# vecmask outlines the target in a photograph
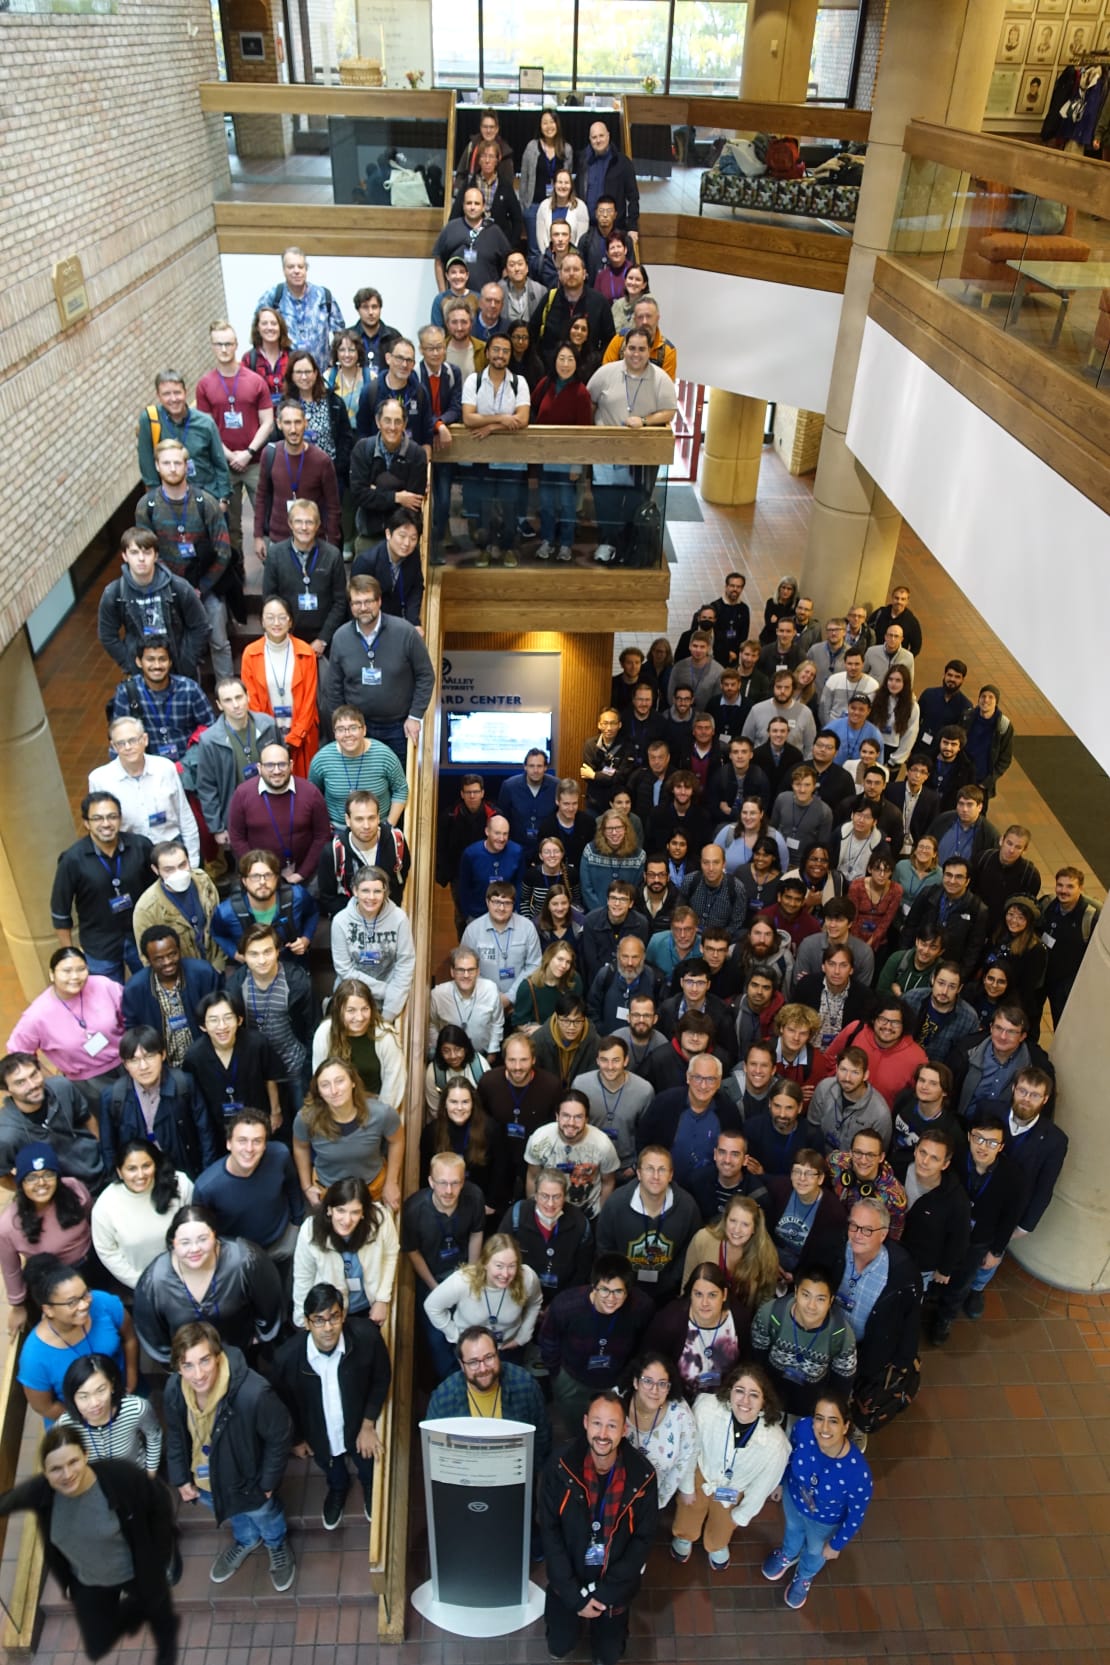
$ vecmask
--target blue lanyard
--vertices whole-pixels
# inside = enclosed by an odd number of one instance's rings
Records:
[[[282,852],[287,862],[291,861],[293,854],[291,848],[293,833],[295,813],[295,800],[294,795],[291,791],[280,795],[289,799],[289,828],[287,836],[283,838],[274,814],[271,801],[272,795],[268,791],[262,794],[277,838],[281,842],[283,847]]]
[[[491,1304],[487,1288],[483,1288],[483,1297],[489,1319],[492,1326],[496,1326],[503,1306],[507,1290],[503,1290],[495,1312]]]
[[[248,981],[250,985],[251,1004],[256,1024],[260,1030],[265,1030],[265,1026],[268,1021],[276,982],[272,983],[266,991],[261,1016],[259,1014],[258,997],[259,991],[252,974],[248,974]]]
[[[236,402],[236,394],[238,382],[241,371],[241,365],[235,375],[234,380],[229,389],[227,381],[222,372],[216,371],[223,385],[229,406],[234,406]]]
[[[181,512],[182,518],[177,524],[177,530],[179,534],[184,534],[187,528],[189,503],[189,492],[181,499],[174,499],[170,498],[164,486],[160,486],[160,492],[164,501],[172,510]]]
[[[512,951],[512,940],[513,930],[511,924],[505,933],[498,932],[493,926],[487,927],[495,939],[495,949],[503,965],[507,965]],[[507,943],[505,949],[501,948],[501,935],[507,936]]]
[[[114,891],[118,894],[121,887],[121,854],[118,850],[114,859],[114,869],[100,851],[94,849],[97,858],[108,874],[113,886]]]
[[[112,1456],[112,1430],[116,1419],[114,1414],[109,1420],[105,1431],[107,1441],[106,1446],[102,1449],[98,1436],[99,1431],[87,1422],[83,1424],[90,1438],[95,1456],[99,1458]]]
[[[625,1089],[624,1085],[617,1091],[613,1105],[609,1105],[609,1094],[603,1083],[599,1083],[602,1094],[606,1117],[606,1127],[614,1127],[616,1115],[619,1109],[619,1105]]]
[[[299,487],[307,452],[307,444],[299,456],[299,466],[295,480],[294,478],[287,444],[283,440],[283,449],[286,463],[287,473],[290,483],[291,494],[293,498],[299,497]]]
[[[78,998],[80,1011],[75,1011],[71,1005],[55,992],[55,996],[67,1011],[71,1014],[82,1030],[87,1032],[87,1023],[84,1017],[83,1003],[85,998],[83,988]]]
[[[365,636],[356,624],[356,634],[367,655],[368,660],[373,664],[375,657],[377,639],[380,632],[380,623],[378,628],[369,639]]]
[[[362,771],[365,761],[369,754],[369,748],[360,756],[357,774],[352,782],[348,762],[342,753],[338,754],[343,765],[347,781],[349,792],[358,789],[360,785]]]
[[[750,1441],[758,1422],[751,1423],[742,1435],[738,1437],[735,1432],[736,1420],[734,1416],[730,1416],[730,1424],[726,1432],[722,1458],[722,1469],[727,1480],[731,1479],[737,1456],[740,1450],[744,1449]],[[732,1462],[726,1465],[726,1460],[730,1438],[733,1443]]]

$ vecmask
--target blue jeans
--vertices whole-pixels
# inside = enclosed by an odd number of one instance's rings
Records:
[[[1002,1264],[1001,1259],[996,1266],[988,1268],[981,1265],[975,1273],[970,1286],[972,1292],[980,1292],[985,1289],[994,1277]]]
[[[230,1515],[227,1520],[236,1543],[245,1548],[253,1548],[261,1541],[265,1543],[268,1549],[276,1548],[285,1542],[287,1531],[286,1522],[281,1503],[275,1493],[258,1509]],[[202,1490],[198,1492],[201,1500],[209,1509],[215,1509],[210,1495]]]
[[[142,970],[142,961],[132,935],[124,936],[121,948],[121,958],[116,960],[99,959],[86,954],[90,974],[105,976],[121,985],[125,983],[127,971],[136,974]]]
[[[561,468],[557,465],[545,465],[540,477],[539,490],[541,539],[559,546],[572,545],[574,541],[576,488],[569,476],[569,468]]]
[[[483,485],[481,521],[483,530],[504,549],[512,550],[517,540],[517,522],[524,512],[527,494],[527,473],[489,467]],[[498,532],[498,506],[500,506],[500,531]]]
[[[790,1559],[799,1557],[797,1572],[803,1579],[812,1580],[825,1566],[823,1548],[837,1529],[836,1524],[829,1524],[816,1520],[798,1509],[791,1496],[784,1477],[782,1499],[785,1518],[785,1529],[782,1552]]]
[[[421,1322],[433,1369],[437,1382],[441,1382],[454,1373],[459,1367],[454,1345],[448,1341],[445,1335],[428,1320],[424,1311],[424,1305],[429,1291],[423,1283],[418,1281],[417,1292],[420,1308]]]

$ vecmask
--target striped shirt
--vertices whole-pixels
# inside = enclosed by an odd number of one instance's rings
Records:
[[[149,1401],[137,1395],[124,1395],[116,1414],[107,1425],[95,1428],[65,1412],[57,1419],[56,1426],[73,1426],[78,1430],[87,1455],[93,1461],[109,1458],[131,1461],[153,1474],[158,1468],[161,1460],[163,1437],[161,1425]]]
[[[341,831],[345,828],[345,805],[348,795],[355,790],[369,791],[377,800],[382,821],[386,820],[393,803],[407,801],[408,789],[405,774],[394,752],[381,741],[371,740],[367,751],[357,758],[344,757],[335,742],[320,748],[310,765],[309,780],[323,793],[332,825]]]

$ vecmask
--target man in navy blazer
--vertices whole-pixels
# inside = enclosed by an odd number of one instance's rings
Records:
[[[193,1041],[200,1039],[201,1029],[195,1015],[197,1006],[201,999],[221,986],[222,978],[207,961],[182,956],[178,932],[170,925],[154,924],[143,932],[139,946],[147,966],[128,981],[123,990],[122,1013],[124,1028],[150,1027],[162,1034],[166,1042],[167,1062],[176,1068]]]

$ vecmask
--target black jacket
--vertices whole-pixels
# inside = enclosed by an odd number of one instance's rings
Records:
[[[818,772],[816,795],[834,811],[834,818],[838,807],[855,794],[852,776],[840,765],[834,762]]]
[[[903,1369],[910,1367],[917,1356],[920,1333],[920,1305],[923,1293],[920,1273],[916,1264],[902,1244],[888,1240],[885,1245],[889,1258],[889,1270],[887,1282],[868,1318],[862,1339],[857,1342],[858,1369],[857,1384],[860,1392],[881,1378],[891,1364]],[[837,1274],[838,1282],[842,1276],[846,1258]]]
[[[771,803],[779,792],[789,789],[790,776],[793,769],[804,760],[800,749],[788,742],[783,748],[779,760],[775,760],[769,740],[754,749],[753,765],[761,771],[770,783]]]
[[[601,195],[612,197],[616,204],[618,225],[630,231],[639,230],[639,193],[635,170],[631,160],[609,143],[608,160]],[[579,153],[577,160],[576,193],[583,202],[587,202],[587,188],[589,165],[595,153],[588,144]]]
[[[706,995],[704,1014],[714,1023],[714,1050],[726,1056],[730,1062],[729,1067],[737,1061],[737,1044],[735,1026],[724,1003],[710,993]],[[659,1006],[657,1026],[662,1034],[669,1039],[673,1039],[685,997],[680,994],[666,998]],[[676,974],[682,968],[676,967]]]
[[[541,1280],[542,1299],[545,1305],[558,1293],[567,1288],[588,1283],[595,1251],[592,1223],[582,1209],[569,1203],[565,1206],[556,1231],[550,1239],[545,1239],[535,1221],[535,1204],[533,1198],[519,1199],[506,1212],[498,1228],[499,1232],[512,1235],[520,1249],[523,1262],[532,1269]],[[554,1276],[554,1286],[543,1281],[549,1276]]]
[[[523,217],[521,206],[510,179],[499,178],[498,182],[487,216],[487,222],[499,229],[514,250],[518,247],[522,239]],[[449,216],[450,220],[461,220],[463,216],[463,198],[467,189],[477,185],[478,175],[471,173],[459,188]]]
[[[909,832],[913,842],[929,831],[940,812],[940,799],[936,791],[927,785],[922,788],[916,805],[911,815]],[[904,815],[907,784],[904,780],[887,787],[884,795],[887,802],[896,809],[901,821]],[[895,846],[895,855],[899,853],[899,846]]]
[[[350,829],[332,835],[322,849],[316,875],[320,910],[326,918],[332,919],[347,905],[353,894],[353,883],[366,863],[352,850]],[[391,826],[383,820],[373,865],[380,867],[388,876],[390,900],[400,906],[410,861],[408,849],[404,846],[402,858],[398,861],[397,836]]]
[[[986,1184],[980,1185],[980,1177],[974,1167],[970,1152],[953,1165],[970,1200],[971,1216],[970,1244],[974,1249],[1000,1255],[1004,1252],[1015,1229],[1021,1222],[1029,1192],[1029,1178],[1023,1167],[1009,1158],[1008,1149],[1003,1148],[988,1173]]]
[[[710,776],[704,796],[704,802],[710,815],[716,820],[737,820],[743,799],[750,797],[757,797],[769,813],[772,805],[771,784],[765,772],[753,763],[740,784],[731,763],[726,762]],[[727,810],[721,808],[722,804],[728,804]]]
[[[199,1319],[212,1323],[228,1349],[251,1346],[256,1340],[271,1341],[279,1334],[285,1304],[281,1281],[273,1260],[249,1239],[219,1237],[219,1256],[212,1280],[199,1305],[174,1268],[171,1250],[163,1251],[146,1268],[136,1286],[133,1313],[135,1327],[143,1346],[151,1357],[168,1366],[171,1355],[173,1337],[183,1324]]]
[[[148,968],[131,977],[123,989],[122,1018],[125,1029],[140,1026],[149,1026],[160,1032],[163,1028],[163,1015],[155,987],[155,973]],[[204,996],[220,987],[222,978],[208,962],[190,957],[183,957],[181,961],[182,999],[193,1040],[199,1039],[202,1032],[195,1015],[196,1006]]]
[[[673,1144],[683,1112],[688,1105],[688,1090],[683,1086],[660,1091],[644,1111],[638,1122],[636,1133],[636,1145],[638,1152],[648,1145],[661,1145],[670,1150]],[[710,1110],[715,1112],[721,1131],[741,1132],[743,1125],[737,1107],[720,1091],[711,1103]]]
[[[1048,1205],[1068,1151],[1068,1136],[1042,1112],[1029,1132],[1015,1137],[1011,1132],[1007,1138],[1006,1155],[1025,1174],[1028,1190],[1027,1202],[1019,1222],[1022,1229],[1030,1233],[1039,1222]]]
[[[587,279],[587,286],[575,303],[569,302],[561,285],[551,291],[548,299],[538,306],[531,320],[533,338],[544,355],[553,355],[559,343],[567,337],[571,324],[578,318],[586,318],[589,329],[588,344],[596,353],[603,354],[615,332],[610,307],[600,292],[590,286]]]
[[[202,603],[193,585],[158,564],[152,584],[144,590],[134,585],[127,573],[109,583],[101,596],[98,612],[98,641],[126,675],[134,674],[137,656],[143,644],[148,617],[147,600],[153,598],[159,601],[158,623],[169,644],[174,670],[180,675],[195,678],[210,634],[210,626]]]
[[[920,1273],[939,1272],[950,1277],[959,1269],[970,1244],[971,1213],[968,1195],[951,1166],[942,1174],[939,1186],[919,1197],[906,1214],[900,1243],[910,1253]]]
[[[308,642],[319,639],[329,645],[336,629],[349,618],[345,568],[341,552],[333,545],[320,538],[305,564],[294,553],[292,538],[270,544],[263,568],[262,595],[280,594],[293,616],[293,636]],[[300,598],[307,593],[315,597],[317,605],[306,610],[301,609]],[[305,576],[309,567],[311,571],[306,587]]]
[[[926,925],[940,931],[943,938],[942,958],[956,960],[966,982],[977,970],[986,944],[987,934],[987,912],[984,904],[969,890],[949,908],[946,920],[941,924],[941,904],[946,894],[942,885],[933,885],[919,892],[906,917],[899,940],[902,947],[912,947]]]
[[[585,917],[579,956],[584,987],[589,988],[598,972],[604,965],[615,962],[617,943],[625,936],[636,935],[646,946],[650,939],[651,931],[647,920],[632,907],[620,926],[614,926],[609,918],[607,906],[590,911]]]
[[[134,1563],[136,1584],[148,1608],[168,1591],[167,1572],[174,1550],[175,1534],[174,1500],[166,1485],[132,1462],[119,1459],[97,1459],[90,1463],[110,1508],[116,1515]],[[38,1519],[46,1564],[64,1593],[69,1593],[72,1573],[68,1559],[51,1543],[50,1530],[56,1493],[41,1473],[9,1490],[0,1500],[0,1517],[24,1510],[33,1510]]]
[[[377,1325],[370,1322],[353,1324],[349,1322],[343,1326],[344,1354],[337,1369],[347,1453],[353,1453],[363,1421],[376,1422],[384,1406],[391,1380],[391,1362]],[[318,1459],[325,1463],[330,1453],[321,1380],[307,1359],[308,1333],[302,1330],[285,1342],[275,1354],[271,1371],[271,1384],[292,1418],[294,1442],[305,1441]]]
[[[223,1152],[223,1138],[218,1136],[207,1106],[192,1078],[182,1070],[163,1067],[159,1103],[152,1130],[149,1135],[133,1081],[126,1075],[101,1094],[99,1123],[101,1148],[106,1170],[115,1170],[122,1147],[130,1141],[151,1138],[177,1169],[193,1180]]]
[[[842,1029],[857,1021],[867,1022],[874,1006],[874,997],[865,984],[853,976],[850,981],[844,1007]],[[815,1011],[820,1011],[820,1001],[824,980],[822,973],[813,973],[796,980],[791,991],[791,1002],[808,1006]]]
[[[293,1436],[290,1416],[274,1389],[248,1366],[239,1349],[224,1345],[231,1371],[228,1390],[220,1405],[213,1428],[209,1461],[212,1498],[217,1523],[232,1515],[259,1509],[278,1488],[285,1472]],[[192,1441],[180,1375],[173,1373],[166,1382],[163,1404],[168,1478],[177,1487],[193,1482]]]
[[[488,821],[496,812],[493,805],[485,800],[473,814],[459,800],[447,813],[440,815],[437,844],[436,883],[445,887],[455,880],[463,852],[470,844],[485,840]]]
[[[655,1470],[645,1457],[623,1440],[618,1452],[625,1469],[625,1484],[615,1528],[606,1544],[605,1564],[599,1568],[585,1565],[586,1550],[594,1537],[588,1493],[583,1474],[588,1448],[584,1431],[565,1449],[550,1459],[542,1475],[539,1509],[547,1567],[547,1586],[571,1612],[577,1613],[592,1597],[608,1607],[627,1607],[639,1589],[647,1557],[654,1541],[658,1516],[658,1497]]]
[[[395,566],[391,560],[384,537],[380,543],[356,556],[349,576],[371,575],[379,581],[382,593],[382,612],[397,617],[402,617],[415,626],[420,626],[424,583],[419,545]]]
[[[628,780],[627,786],[632,802],[632,811],[640,820],[646,830],[653,815],[669,801],[665,793],[666,781],[677,766],[673,757],[662,780],[658,806],[655,801],[655,786],[658,779],[646,764],[634,770]],[[646,847],[649,852],[655,853],[655,846],[649,842]]]
[[[955,758],[946,765],[937,752],[934,752],[934,785],[939,794],[941,813],[954,812],[959,792],[964,786],[974,783],[975,770],[971,759],[962,748]],[[959,726],[955,723],[948,726]]]
[[[379,539],[384,535],[386,523],[397,506],[396,495],[398,491],[407,491],[423,496],[427,488],[428,462],[425,450],[406,433],[398,449],[392,453],[385,452],[377,437],[361,439],[355,444],[350,460],[350,490],[356,506],[357,529],[361,537]]]
[[[874,611],[869,617],[867,623],[873,634],[873,640],[878,643],[883,643],[886,631],[892,623],[899,625],[903,632],[903,647],[916,657],[921,652],[923,636],[920,623],[912,610],[906,608],[895,618],[889,603]]]

